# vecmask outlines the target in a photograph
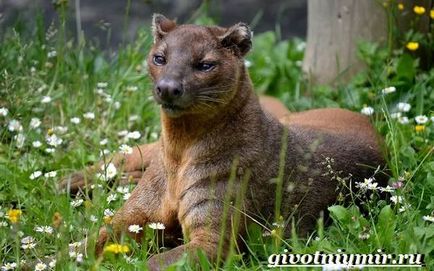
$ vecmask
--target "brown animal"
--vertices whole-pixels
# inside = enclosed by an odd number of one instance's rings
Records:
[[[262,109],[244,65],[243,56],[251,49],[251,32],[247,25],[240,23],[228,28],[191,25],[178,25],[161,15],[155,15],[153,19],[154,43],[148,57],[149,72],[155,84],[153,92],[155,100],[161,107],[161,119],[162,133],[159,141],[136,149],[132,155],[115,157],[115,164],[124,164],[124,170],[135,178],[140,179],[130,198],[112,219],[112,235],[129,234],[139,242],[141,235],[127,233],[127,226],[134,224],[144,225],[150,222],[162,222],[166,227],[165,233],[178,234],[180,226],[184,237],[188,242],[151,258],[147,264],[154,271],[175,262],[186,252],[190,255],[195,255],[197,249],[201,249],[211,261],[223,260],[231,249],[231,239],[244,234],[248,223],[259,222],[269,225],[282,215],[286,233],[295,225],[301,236],[312,230],[321,212],[336,201],[338,183],[331,175],[350,176],[357,182],[372,175],[376,167],[384,164],[379,148],[376,134],[368,119],[356,113],[340,109],[321,109],[291,114],[275,112],[285,125]],[[104,246],[112,236],[106,228],[102,228],[97,243],[97,253],[101,253]],[[81,187],[84,183],[84,176],[79,174],[73,178],[72,186]]]

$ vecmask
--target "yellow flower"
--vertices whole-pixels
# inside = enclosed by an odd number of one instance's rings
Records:
[[[434,9],[433,9],[431,10],[430,11],[430,15],[431,19],[433,19],[434,21]]]
[[[425,13],[425,8],[422,6],[414,6],[413,10],[417,15],[421,15]]]
[[[404,5],[401,3],[398,4],[398,9],[402,11],[403,9],[404,11]]]
[[[423,132],[425,130],[425,126],[423,125],[416,125],[415,127],[415,131],[418,132]]]
[[[411,51],[414,51],[418,49],[419,47],[419,43],[417,42],[408,42],[406,46],[407,49]]]
[[[115,244],[110,244],[104,248],[104,252],[110,252],[115,254],[124,253],[128,253],[130,250],[128,246],[127,245]]]
[[[18,209],[11,209],[7,211],[7,217],[10,221],[12,224],[16,224],[19,220],[20,216],[22,215],[22,211]]]
[[[107,224],[111,224],[112,220],[112,217],[110,216],[104,216],[103,219],[104,223]]]

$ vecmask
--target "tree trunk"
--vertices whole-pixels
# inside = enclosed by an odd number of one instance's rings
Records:
[[[303,69],[307,74],[313,83],[320,84],[328,84],[345,83],[364,66],[357,58],[357,43],[360,41],[366,41],[385,42],[387,37],[387,18],[386,13],[381,1],[371,0],[308,0],[308,20],[307,43],[303,65]]]

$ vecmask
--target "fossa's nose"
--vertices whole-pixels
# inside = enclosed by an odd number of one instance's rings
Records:
[[[160,80],[156,83],[155,90],[155,94],[164,102],[172,102],[181,97],[184,93],[182,85],[178,80],[164,78]]]

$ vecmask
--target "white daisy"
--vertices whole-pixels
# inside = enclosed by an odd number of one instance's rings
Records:
[[[39,141],[37,140],[32,142],[32,146],[35,148],[38,148],[42,146],[42,143]]]
[[[396,92],[396,88],[393,86],[389,87],[387,87],[383,89],[382,89],[381,93],[382,91],[382,94],[389,94],[395,92]]]
[[[0,116],[4,116],[3,117],[7,116],[9,111],[8,110],[7,108],[3,107],[1,107],[0,110]]]
[[[369,106],[364,106],[366,107],[362,108],[361,113],[368,116],[372,115],[374,113],[374,109],[373,108]]]
[[[165,225],[163,223],[157,222],[151,222],[153,223],[149,223],[148,225],[151,229],[158,230],[163,230],[165,229]]]
[[[19,132],[23,130],[23,128],[21,124],[18,120],[13,119],[9,122],[8,127],[9,131],[14,132],[14,131],[18,131]]]
[[[428,122],[429,120],[429,118],[427,116],[423,115],[419,115],[415,117],[415,120],[417,124],[424,124]]]
[[[74,117],[70,119],[71,123],[75,124],[79,124],[81,120],[79,119],[81,118],[75,117]]]
[[[83,116],[85,119],[89,119],[91,120],[95,119],[95,114],[92,112],[85,112],[87,113],[83,114]]]
[[[434,224],[434,216],[426,215],[427,216],[423,216],[422,218],[424,221],[433,222]]]
[[[51,102],[52,100],[53,99],[49,96],[43,96],[41,100],[41,103],[46,104]]]
[[[78,207],[82,205],[84,201],[83,199],[78,199],[74,200],[70,203],[71,207],[75,207],[74,208]]]
[[[38,128],[41,124],[41,122],[39,118],[32,118],[30,122],[30,128],[34,129]]]
[[[128,231],[134,233],[138,234],[139,232],[143,230],[143,228],[141,226],[137,225],[129,225],[128,227]]]
[[[130,132],[127,134],[127,138],[132,139],[139,139],[141,136],[140,132],[136,131],[132,131],[134,132]]]
[[[34,180],[40,177],[41,175],[42,177],[42,172],[40,171],[36,171],[34,172],[28,177],[32,180]]]
[[[123,154],[132,154],[133,150],[132,147],[131,147],[126,144],[122,144],[119,148],[119,152]]]
[[[57,172],[55,171],[51,171],[46,173],[45,172],[44,177],[49,178],[53,178],[57,176]]]
[[[397,109],[401,112],[406,112],[410,111],[411,107],[412,106],[408,103],[400,102],[397,104]]]

